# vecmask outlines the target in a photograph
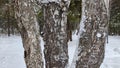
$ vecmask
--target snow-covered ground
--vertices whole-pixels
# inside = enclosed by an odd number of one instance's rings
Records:
[[[9,37],[5,36],[0,36],[0,68],[26,68],[24,60],[24,58],[23,54],[24,50],[22,44],[21,37],[19,36],[13,36]],[[109,42],[110,43],[106,44],[105,57],[103,64],[102,63],[101,68],[120,68],[120,36],[109,36]],[[68,43],[69,45],[68,50],[69,48],[69,65],[71,65],[72,61],[75,51],[76,47],[77,49],[76,45],[78,45],[78,37],[75,35],[73,35],[73,41]],[[43,42],[42,40],[41,43],[43,45]],[[42,50],[43,48],[43,47],[42,45]]]
[[[109,42],[110,43],[106,44],[105,51],[105,58],[103,64],[102,63],[101,68],[120,68],[120,36],[109,36]]]
[[[5,36],[1,36],[3,37],[0,37],[0,68],[26,68],[25,65],[23,54],[24,50],[22,46],[22,42],[20,36],[13,36],[9,37]]]

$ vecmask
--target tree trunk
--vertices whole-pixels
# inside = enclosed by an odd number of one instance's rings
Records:
[[[45,11],[44,15],[45,13],[45,17],[46,21],[45,19],[44,33],[45,37],[44,35],[45,46],[44,44],[45,48],[44,52],[45,56],[46,68],[65,68],[67,66],[68,62],[68,51],[67,36],[66,26],[67,22],[67,16],[68,2],[63,1],[59,3],[53,2],[48,3],[44,5],[45,10],[43,11]]]
[[[9,37],[11,32],[10,29],[11,28],[10,21],[10,17],[8,15],[7,22],[7,29],[8,35]]]
[[[33,1],[29,0],[14,0],[15,4],[15,17],[17,21],[17,23],[22,39],[24,50],[24,56],[27,68],[43,68],[43,63],[41,50],[40,43],[40,37],[39,28],[36,18],[34,10],[34,0]]]
[[[67,21],[67,41],[72,41],[72,26],[69,21],[68,19]]]
[[[104,0],[82,0],[82,20],[80,24],[80,37],[78,49],[78,55],[76,63],[76,68],[99,68],[102,62],[103,62],[104,56],[104,48],[106,36],[107,30],[108,20],[107,15],[107,11]]]
[[[6,14],[7,22],[6,27],[7,25],[7,33],[9,37],[10,35],[10,26],[11,28],[10,21],[10,7],[8,3],[7,5],[7,9]]]

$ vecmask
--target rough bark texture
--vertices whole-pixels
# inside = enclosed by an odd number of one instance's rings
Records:
[[[68,51],[67,36],[66,28],[67,20],[67,16],[68,2],[63,1],[59,3],[53,2],[48,3],[44,5],[45,11],[44,9],[45,13],[45,17],[46,21],[45,19],[44,33],[45,37],[44,35],[45,46],[44,44],[45,48],[44,52],[45,56],[46,68],[65,68],[67,66],[68,62]]]
[[[41,53],[40,41],[39,37],[40,37],[38,24],[36,20],[34,9],[34,0],[14,0],[15,4],[15,17],[17,20],[18,27],[21,35],[24,49],[24,56],[27,68],[43,68],[42,54]]]
[[[77,58],[78,60],[76,62],[76,68],[99,68],[102,62],[103,62],[104,56],[104,48],[106,36],[108,21],[107,16],[107,10],[105,6],[104,0],[82,0],[82,20],[80,24],[80,37],[78,49],[78,58]]]

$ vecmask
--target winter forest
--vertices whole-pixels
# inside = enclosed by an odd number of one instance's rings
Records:
[[[120,68],[120,0],[0,0],[0,68]]]

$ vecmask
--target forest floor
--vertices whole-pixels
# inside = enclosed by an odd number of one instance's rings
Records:
[[[26,68],[24,60],[24,56],[23,54],[24,50],[22,45],[22,41],[20,36],[9,36],[11,37],[5,36],[0,36],[0,68]],[[105,51],[105,58],[103,64],[102,63],[101,68],[120,68],[120,36],[109,36],[109,42],[110,43],[106,44]],[[77,49],[78,41],[78,37],[75,35],[73,35],[73,41],[68,43],[69,47],[68,45],[69,55],[69,65],[71,65],[75,51],[76,47]],[[44,49],[43,44],[44,46],[44,42],[42,41],[41,40],[42,50]]]

